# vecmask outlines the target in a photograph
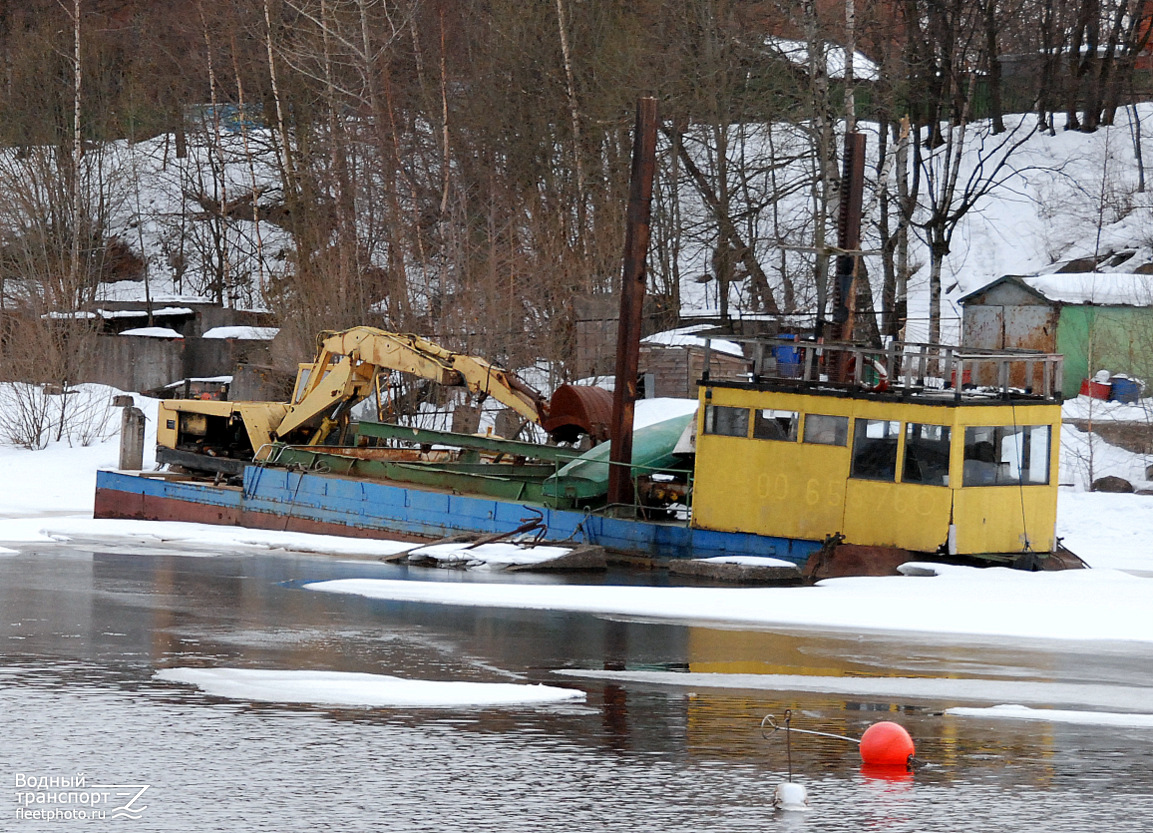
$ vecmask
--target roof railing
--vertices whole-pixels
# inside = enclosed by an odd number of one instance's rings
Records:
[[[941,399],[950,396],[957,401],[1004,399],[1060,402],[1063,362],[1062,355],[1022,349],[987,349],[915,342],[894,342],[883,348],[851,343],[792,340],[782,337],[718,335],[713,337],[741,344],[749,363],[746,373],[718,375],[706,369],[704,381],[739,382],[797,389],[806,388]],[[706,336],[705,368],[709,368],[710,337]]]

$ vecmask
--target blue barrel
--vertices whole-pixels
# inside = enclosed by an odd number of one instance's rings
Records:
[[[800,376],[800,349],[791,344],[771,347],[777,366],[777,376],[784,378],[796,378]]]
[[[1142,387],[1141,383],[1135,380],[1122,376],[1114,376],[1111,380],[1112,384],[1110,396],[1110,399],[1125,403],[1135,403],[1139,401]]]

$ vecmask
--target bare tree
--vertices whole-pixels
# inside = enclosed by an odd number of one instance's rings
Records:
[[[1067,52],[1068,73],[1072,82],[1066,90],[1066,129],[1092,132],[1102,124],[1112,124],[1122,89],[1127,89],[1135,66],[1136,57],[1148,41],[1150,29],[1142,24],[1148,18],[1148,0],[1077,0],[1071,22]]]
[[[928,245],[930,260],[929,283],[929,342],[939,342],[941,335],[942,266],[951,249],[952,238],[959,222],[985,198],[1017,171],[1011,165],[1012,154],[1029,139],[1037,127],[1027,127],[1021,118],[1013,127],[995,138],[988,122],[973,123],[967,119],[967,106],[957,124],[939,129],[941,146],[926,150],[920,142],[914,143],[914,164],[923,179],[924,216],[910,218],[910,222],[922,232]]]
[[[4,380],[13,382],[1,429],[10,441],[38,449],[52,439],[63,439],[72,427],[74,415],[68,401],[74,385],[87,377],[94,354],[94,338],[101,322],[92,308],[97,286],[105,276],[109,252],[117,242],[109,236],[110,218],[124,199],[117,162],[103,143],[93,143],[82,152],[82,132],[75,121],[80,115],[80,72],[71,65],[74,97],[68,110],[57,111],[64,141],[30,148],[0,151],[0,188],[6,196],[0,203],[0,292],[4,325],[0,337],[0,363]],[[72,62],[81,58],[73,41]]]

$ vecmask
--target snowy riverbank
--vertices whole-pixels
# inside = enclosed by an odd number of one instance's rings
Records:
[[[1058,535],[1095,570],[1036,576],[1004,570],[945,569],[938,576],[829,580],[814,588],[729,589],[695,588],[620,588],[453,582],[387,582],[368,579],[315,587],[382,598],[419,600],[432,603],[581,610],[604,615],[762,627],[849,628],[1037,638],[1153,641],[1153,577],[1153,497],[1085,492],[1082,484],[1060,490]],[[284,550],[376,559],[411,549],[411,544],[190,524],[92,519],[95,470],[117,464],[117,440],[109,437],[86,446],[57,441],[41,452],[0,447],[0,462],[6,475],[0,482],[0,543],[12,548],[67,543],[77,547],[97,543],[133,547],[142,554],[159,551],[208,557],[221,552]],[[1063,441],[1063,460],[1077,459],[1085,436],[1068,430]],[[1113,450],[1101,460],[1111,466],[1134,466],[1133,455]],[[153,427],[156,403],[138,398]]]

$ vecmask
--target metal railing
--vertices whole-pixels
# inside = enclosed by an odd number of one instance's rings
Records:
[[[986,349],[914,342],[895,342],[884,348],[837,342],[792,341],[777,337],[718,335],[718,339],[740,344],[749,362],[746,373],[719,375],[710,369],[710,342],[706,336],[705,381],[742,382],[800,388],[838,389],[853,392],[907,396],[914,395],[953,396],[957,401],[998,399],[1060,401],[1064,358],[1059,354],[1020,349]]]

